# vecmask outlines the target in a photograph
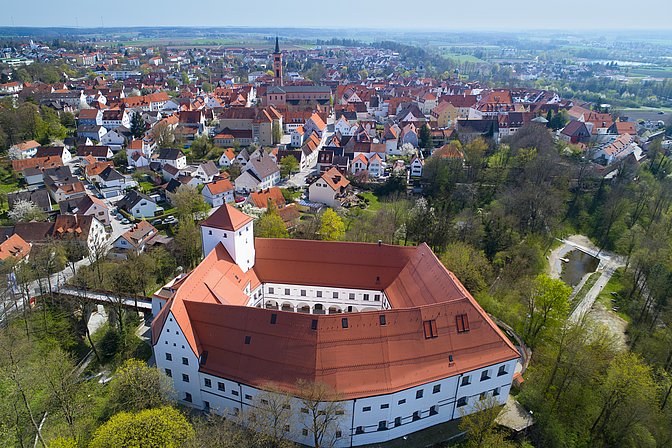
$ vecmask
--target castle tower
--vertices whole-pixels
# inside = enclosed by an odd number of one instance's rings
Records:
[[[235,263],[245,272],[254,267],[255,257],[253,226],[253,218],[243,213],[229,204],[224,204],[200,224],[204,257],[206,256],[221,242]]]
[[[283,86],[283,67],[282,54],[280,50],[279,45],[278,37],[276,35],[275,49],[273,55],[273,64],[274,80],[274,84],[278,86]]]

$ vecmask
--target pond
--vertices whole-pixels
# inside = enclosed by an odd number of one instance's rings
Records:
[[[575,287],[587,273],[595,272],[599,264],[599,259],[580,250],[576,249],[567,253],[564,257],[568,261],[563,263],[561,278],[564,282],[573,287]]]

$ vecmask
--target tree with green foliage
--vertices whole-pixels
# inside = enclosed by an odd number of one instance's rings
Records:
[[[331,208],[327,208],[320,218],[320,225],[319,234],[322,240],[329,241],[337,241],[342,239],[345,234],[345,225],[341,217]]]
[[[165,448],[181,448],[188,447],[193,441],[195,433],[191,425],[179,411],[171,407],[163,407],[154,409],[147,409],[136,413],[122,412],[113,416],[110,420],[101,426],[95,433],[89,447],[94,448],[115,448],[119,447],[132,448],[160,447]]]
[[[281,176],[284,177],[290,176],[289,175],[294,172],[297,172],[299,168],[299,163],[296,158],[290,155],[285,155],[280,161]]]
[[[541,274],[535,278],[531,286],[531,290],[526,294],[528,315],[523,336],[530,346],[534,346],[543,330],[550,326],[556,325],[564,321],[569,311],[569,298],[572,292],[572,288],[559,279],[554,279],[545,274]]]
[[[419,134],[419,143],[420,147],[426,150],[433,148],[433,141],[430,126],[426,124],[420,127]]]
[[[207,135],[202,135],[194,139],[190,148],[192,152],[193,158],[197,159],[201,159],[205,158],[210,151],[215,147],[211,140]]]
[[[126,150],[122,149],[122,150],[118,152],[114,155],[112,160],[114,164],[115,167],[125,167],[128,165],[128,161],[127,154]]]
[[[201,256],[202,247],[201,242],[201,233],[199,228],[195,223],[193,219],[180,220],[179,226],[174,238],[174,249],[177,262],[185,269],[190,269],[194,267],[199,260]]]
[[[267,211],[259,218],[255,224],[254,228],[256,236],[262,238],[288,238],[289,234],[284,222],[278,212],[277,207],[273,204],[269,204]]]
[[[176,396],[171,380],[165,374],[154,367],[149,367],[145,362],[135,359],[129,359],[116,370],[113,379],[109,385],[109,401],[112,413],[116,413],[122,411],[133,412],[170,405],[175,402]]]
[[[483,251],[478,250],[469,244],[462,242],[455,242],[447,245],[445,252],[441,256],[441,260],[445,267],[453,272],[463,285],[473,294],[475,294],[485,290],[491,279],[492,275],[492,268]]]
[[[133,112],[131,119],[131,126],[130,130],[133,138],[138,139],[142,138],[144,136],[146,129],[146,125],[142,117],[142,114],[138,112]]]
[[[272,126],[272,134],[273,144],[275,145],[280,143],[282,138],[282,131],[279,122],[276,120],[274,120]]]
[[[176,191],[171,200],[176,209],[176,213],[181,225],[186,221],[193,221],[195,219],[201,219],[203,216],[210,208],[196,188],[186,185],[182,185]]]

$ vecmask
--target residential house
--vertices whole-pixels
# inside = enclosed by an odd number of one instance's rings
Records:
[[[103,124],[103,109],[82,109],[79,113],[77,120],[77,125],[99,125],[99,126]]]
[[[596,149],[593,156],[593,160],[601,163],[607,165],[620,161],[632,154],[634,155],[636,160],[640,160],[642,157],[642,150],[635,142],[635,137],[628,134],[624,134],[614,138],[609,142]]]
[[[583,143],[587,143],[590,139],[591,135],[589,131],[584,122],[576,120],[570,122],[560,131],[559,135],[560,139],[573,144]]]
[[[411,159],[410,164],[410,176],[413,177],[421,177],[424,164],[424,160],[417,156],[415,156]]]
[[[83,183],[78,178],[73,176],[68,165],[59,167],[46,169],[43,172],[44,183],[54,202],[59,202],[76,197],[80,197],[86,194]]]
[[[122,126],[126,128],[131,128],[131,117],[126,109],[107,109],[103,111],[102,118],[102,125],[107,129],[113,129]]]
[[[378,177],[382,176],[384,172],[383,165],[383,161],[380,155],[374,152],[375,153],[357,153],[354,158],[351,165],[351,172],[356,175],[362,172],[368,172],[368,175],[372,177]]]
[[[104,225],[92,215],[74,214],[76,215],[64,215],[62,214],[57,216],[53,226],[52,238],[62,240],[72,238],[85,243],[90,253],[95,253],[101,249],[106,242],[108,238]]]
[[[224,167],[230,167],[233,163],[235,160],[235,154],[232,148],[227,148],[222,154],[218,161],[219,166]]]
[[[31,191],[23,191],[10,193],[7,195],[9,210],[13,209],[14,205],[17,201],[29,201],[33,203],[38,207],[45,212],[50,212],[52,209],[51,197],[46,189],[38,189]]]
[[[38,149],[34,157],[60,157],[64,164],[68,163],[73,159],[72,155],[69,150],[65,147],[51,146],[43,146]]]
[[[94,196],[88,194],[82,197],[72,199],[59,203],[60,214],[69,214],[92,215],[105,226],[110,226],[109,208],[103,201]]]
[[[143,253],[151,243],[159,234],[158,230],[146,220],[142,220],[112,242],[109,256],[119,259],[126,259],[130,253],[137,255]]]
[[[306,133],[303,126],[298,126],[292,130],[290,134],[291,138],[291,146],[297,148],[302,146],[304,142],[305,136],[306,138]]]
[[[268,189],[258,191],[250,194],[247,199],[247,203],[259,209],[268,209],[269,204],[273,204],[276,208],[280,209],[286,205],[286,201],[279,187],[273,187]]]
[[[123,126],[119,126],[107,132],[101,139],[100,143],[104,145],[110,146],[113,152],[119,152],[126,143],[126,142],[132,138],[132,135],[129,128]]]
[[[20,160],[35,157],[40,144],[33,140],[29,140],[31,141],[27,141],[13,145],[9,149],[8,154],[10,159],[15,160]]]
[[[497,118],[491,119],[457,119],[457,130],[460,140],[467,143],[479,137],[488,139],[492,139],[497,143],[499,140],[499,123]]]
[[[340,205],[340,198],[345,194],[346,190],[350,183],[345,176],[333,166],[308,187],[309,199],[312,202],[325,204],[331,207],[336,207]]]
[[[169,148],[165,148],[160,150],[159,154],[156,160],[158,162],[162,165],[169,164],[173,166],[179,170],[187,167],[187,160],[185,154],[179,149]]]
[[[77,128],[77,133],[78,137],[87,138],[96,141],[101,141],[103,136],[108,132],[108,129],[100,125],[79,125]]]
[[[219,175],[219,170],[213,161],[207,161],[209,162],[202,163],[198,165],[191,175],[203,183],[207,183],[212,182],[215,176]]]
[[[150,218],[155,216],[159,212],[163,211],[152,198],[136,190],[130,190],[121,200],[116,203],[117,207],[124,210],[136,218]]]
[[[205,184],[201,192],[205,201],[213,207],[218,207],[226,203],[232,203],[235,201],[234,194],[234,186],[229,179],[218,178],[212,182]]]
[[[234,183],[236,191],[245,192],[256,191],[269,188],[275,185],[280,179],[280,170],[277,164],[268,154],[259,151],[252,155],[244,167],[241,175],[236,178]]]
[[[303,127],[305,132],[308,133],[315,132],[321,140],[327,127],[326,123],[322,119],[319,114],[313,113],[309,119],[306,122]]]
[[[96,161],[88,164],[83,167],[84,171],[84,175],[87,180],[91,183],[100,183],[101,181],[100,175],[105,169],[109,167],[114,167],[113,162],[109,161],[105,161],[101,162]]]
[[[77,149],[77,156],[82,157],[89,155],[98,161],[104,161],[109,160],[113,158],[114,154],[109,146],[79,146]]]
[[[31,244],[27,242],[17,234],[13,234],[0,242],[0,264],[6,261],[11,260],[17,261],[25,259],[29,256],[31,248]]]

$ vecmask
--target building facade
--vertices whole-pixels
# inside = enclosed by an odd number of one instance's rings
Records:
[[[302,407],[299,379],[331,386],[341,409],[334,432],[335,447],[348,447],[388,441],[469,414],[480,400],[492,397],[501,405],[507,400],[519,353],[450,271],[446,270],[427,245],[411,247],[376,244],[253,238],[252,218],[225,204],[201,224],[205,259],[193,272],[167,285],[153,297],[153,347],[158,367],[172,378],[181,403],[230,416],[248,410],[270,382],[292,396],[290,407],[297,421],[286,429],[289,439],[311,446],[312,438],[303,422],[309,416]]]

